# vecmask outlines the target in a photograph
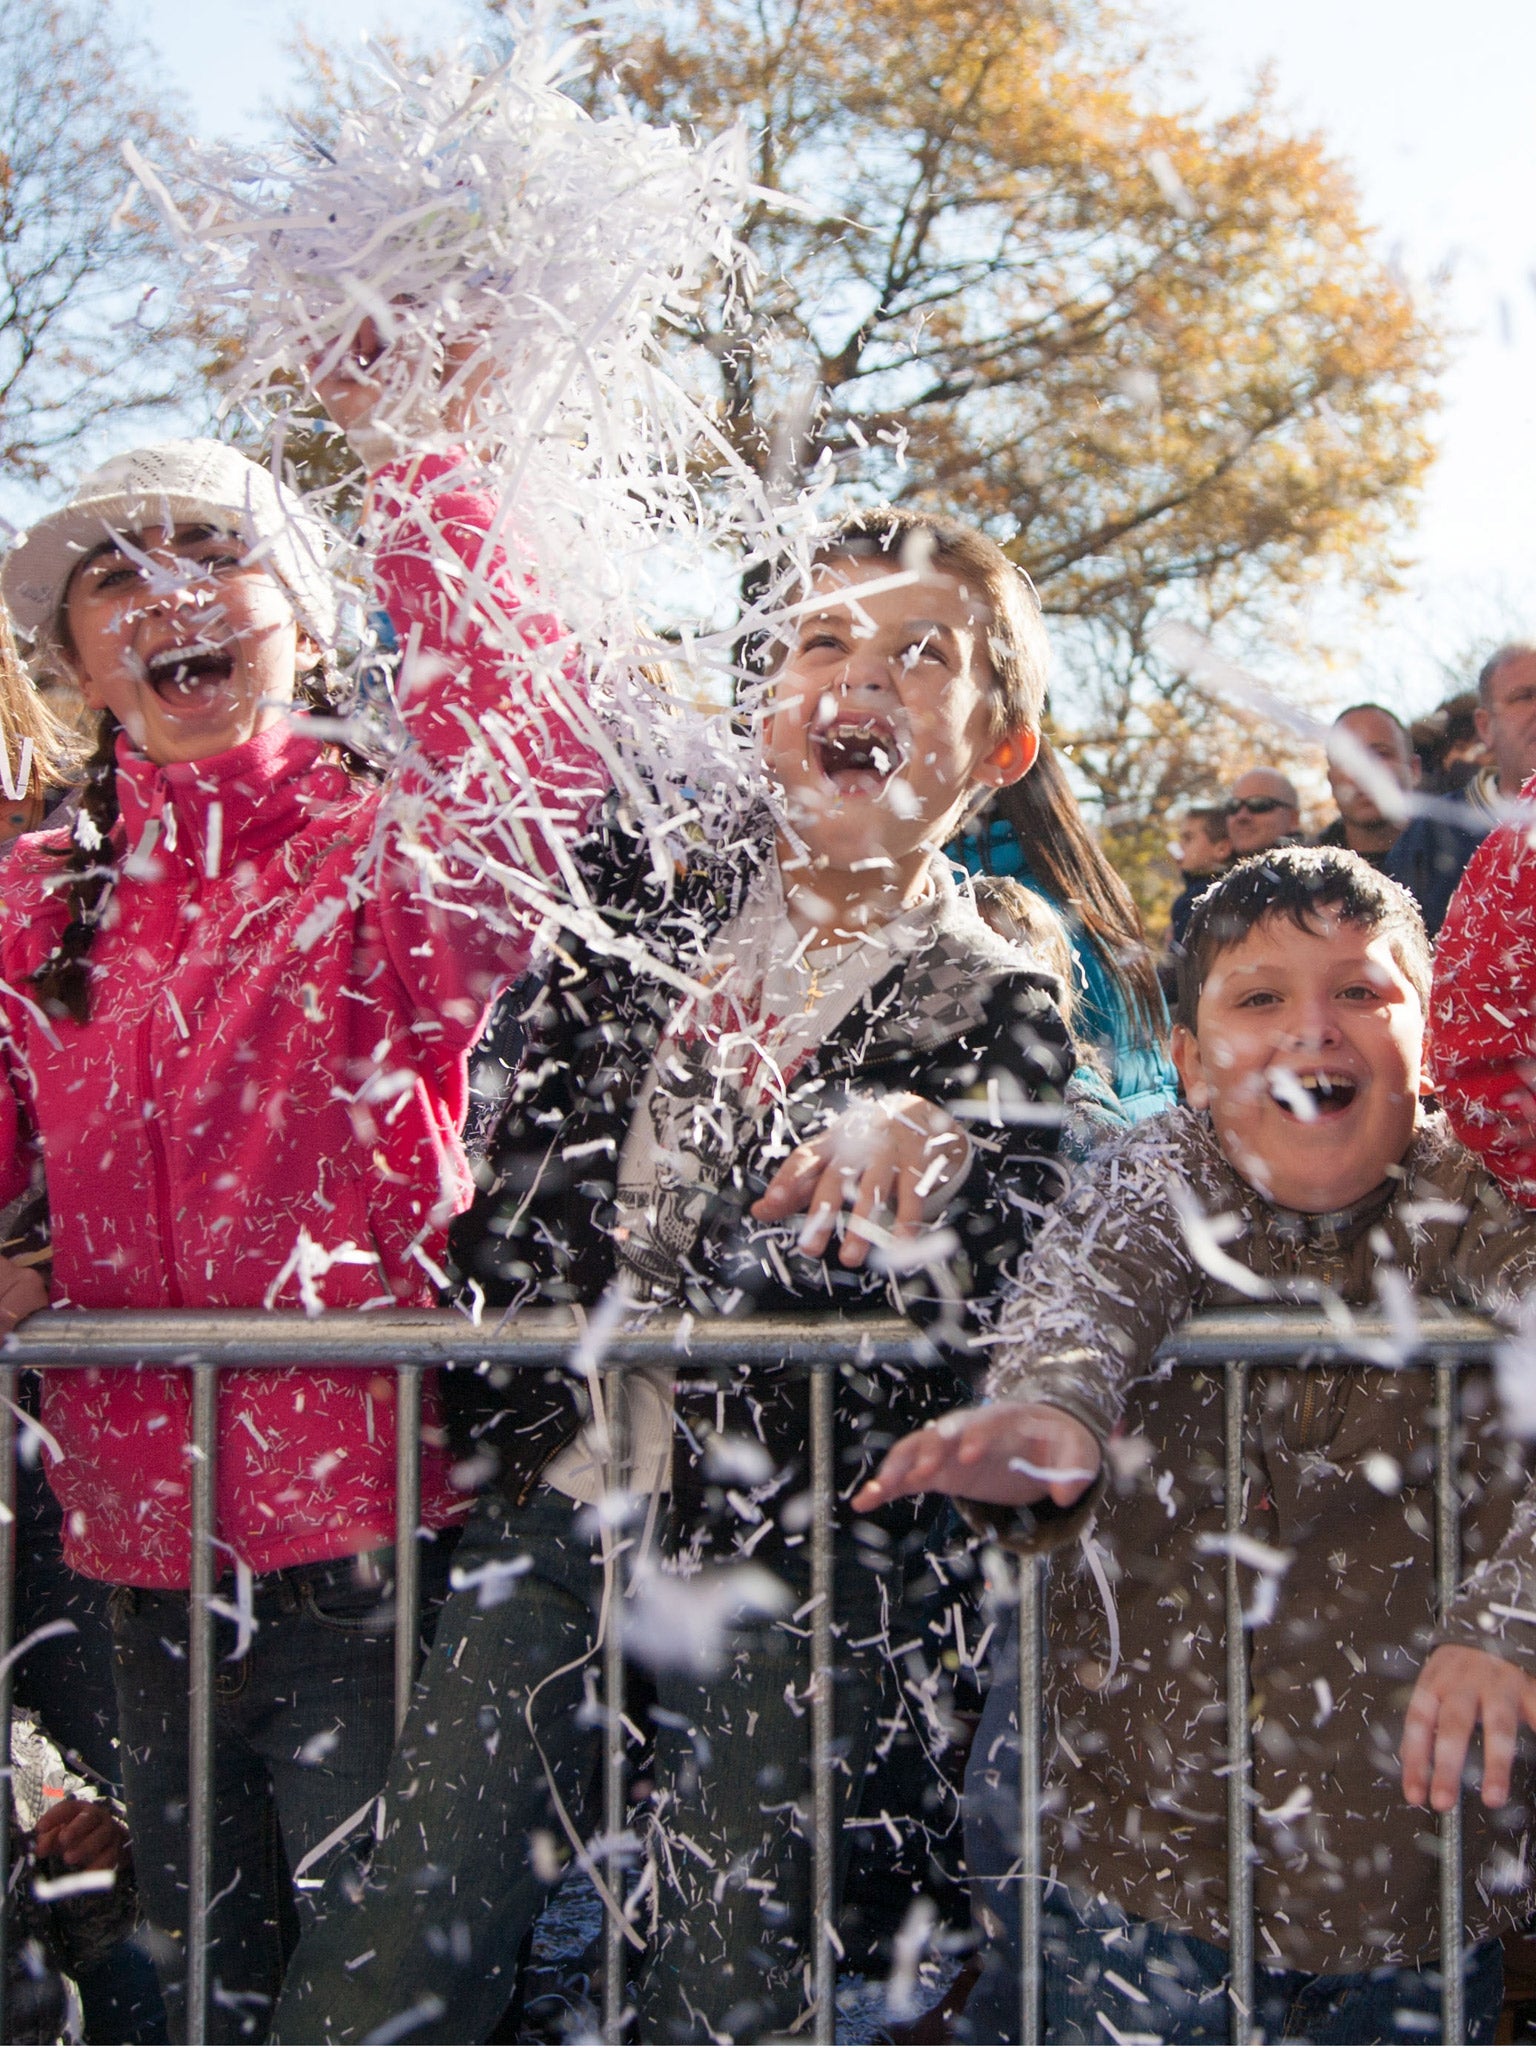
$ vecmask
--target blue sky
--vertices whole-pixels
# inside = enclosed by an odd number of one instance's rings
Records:
[[[1281,106],[1297,125],[1321,130],[1356,174],[1366,212],[1410,277],[1426,280],[1449,264],[1445,301],[1460,335],[1439,431],[1441,452],[1416,533],[1407,538],[1411,588],[1373,621],[1329,617],[1346,652],[1324,688],[1341,699],[1372,691],[1413,712],[1444,694],[1444,669],[1477,640],[1536,630],[1527,503],[1536,466],[1536,227],[1532,226],[1531,80],[1536,76],[1536,7],[1527,0],[1474,0],[1450,9],[1437,0],[1160,0],[1150,12],[1183,34],[1188,91],[1219,111],[1244,93],[1261,65],[1271,63]],[[117,0],[126,21],[154,45],[203,135],[254,136],[288,75],[285,45],[296,21],[328,43],[359,39],[391,19],[424,28],[419,12],[379,0],[308,0],[301,10],[262,0]],[[441,5],[431,21],[447,35],[460,11]]]

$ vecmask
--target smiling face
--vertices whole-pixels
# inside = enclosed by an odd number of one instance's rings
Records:
[[[1536,654],[1517,651],[1501,662],[1487,682],[1486,699],[1475,714],[1478,735],[1491,752],[1496,770],[1500,794],[1512,800],[1536,769]]]
[[[1173,1053],[1190,1104],[1209,1110],[1224,1154],[1247,1181],[1279,1206],[1315,1213],[1344,1208],[1378,1187],[1411,1143],[1423,1080],[1424,1013],[1420,999],[1382,930],[1344,921],[1324,906],[1309,931],[1280,916],[1267,918],[1215,957],[1199,998],[1195,1033],[1180,1025],[1173,1033]]]
[[[280,720],[293,699],[300,658],[312,658],[317,650],[298,624],[284,588],[266,568],[247,563],[241,542],[208,527],[183,526],[170,533],[158,529],[107,544],[88,557],[70,578],[64,609],[75,674],[88,704],[112,712],[140,750],[156,764],[203,759],[241,744]]]
[[[1396,832],[1404,822],[1400,815],[1385,816],[1379,800],[1380,792],[1370,793],[1351,777],[1349,749],[1338,746],[1336,735],[1347,735],[1354,748],[1372,756],[1392,782],[1405,793],[1417,786],[1420,767],[1408,735],[1398,721],[1380,709],[1360,708],[1341,715],[1330,734],[1328,773],[1331,791],[1341,818],[1348,824],[1367,831],[1384,824]]]
[[[783,789],[790,822],[807,843],[818,868],[851,872],[883,866],[902,872],[949,837],[977,785],[1001,786],[1026,770],[1037,745],[1031,732],[998,740],[992,675],[987,654],[988,610],[982,595],[942,568],[931,566],[897,588],[878,589],[902,572],[893,562],[838,558],[817,568],[815,590],[824,603],[798,617],[791,653],[775,677],[764,732],[766,764]]]
[[[1299,828],[1298,794],[1288,779],[1274,770],[1248,770],[1234,785],[1228,805],[1228,829],[1232,850],[1239,858],[1262,851],[1296,834]]]

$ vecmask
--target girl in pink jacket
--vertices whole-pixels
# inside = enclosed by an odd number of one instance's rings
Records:
[[[182,441],[109,462],[11,551],[3,591],[21,629],[66,666],[100,719],[100,741],[74,827],[24,836],[0,873],[3,1060],[0,1202],[45,1176],[52,1225],[54,1302],[82,1308],[428,1305],[450,1220],[472,1192],[461,1144],[469,1054],[494,994],[527,964],[532,927],[551,898],[555,838],[580,829],[603,785],[554,621],[538,613],[495,535],[495,507],[452,454],[394,462],[370,486],[375,587],[402,649],[399,691],[408,740],[387,779],[368,777],[300,708],[326,708],[327,651],[336,626],[325,529],[265,472],[220,443]],[[230,1372],[220,1383],[218,1541],[254,1629],[219,1666],[212,2039],[259,2038],[297,1928],[289,1876],[318,1879],[382,1781],[392,1741],[393,1378],[364,1370]],[[112,1586],[129,1811],[149,1919],[173,1937],[184,1928],[189,1376],[172,1371],[49,1374],[43,1399],[71,1566]],[[428,1388],[422,1521],[439,1531],[457,1511]],[[30,1272],[0,1271],[0,1318],[38,1306]],[[461,821],[478,810],[496,841],[498,881]],[[498,816],[497,792],[523,791],[515,823]]]

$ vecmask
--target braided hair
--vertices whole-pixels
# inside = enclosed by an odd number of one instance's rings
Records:
[[[85,1024],[90,1012],[89,950],[112,896],[117,874],[109,841],[120,812],[116,773],[116,738],[121,726],[113,713],[101,712],[94,749],[86,764],[71,844],[65,856],[69,918],[56,947],[29,980],[39,1000],[49,1012]]]
[[[30,978],[30,984],[46,1011],[84,1025],[91,1009],[90,949],[109,908],[118,875],[110,838],[119,818],[116,746],[120,723],[110,711],[102,710],[94,750],[85,764],[71,844],[62,857],[66,866],[59,885],[64,887],[70,915],[56,947]],[[316,666],[299,679],[294,707],[327,716],[338,715],[339,684],[330,653],[324,651]],[[378,766],[346,743],[335,747],[345,769],[355,777],[378,777]]]

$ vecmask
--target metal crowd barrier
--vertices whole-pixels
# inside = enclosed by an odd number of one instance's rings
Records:
[[[1375,1316],[1340,1317],[1312,1311],[1245,1309],[1206,1314],[1174,1333],[1157,1354],[1164,1365],[1224,1372],[1225,1531],[1230,1540],[1242,1532],[1244,1484],[1243,1440],[1252,1371],[1256,1368],[1308,1369],[1361,1363],[1427,1366],[1433,1373],[1435,1434],[1435,1530],[1437,1619],[1445,1622],[1459,1581],[1458,1374],[1463,1367],[1487,1362],[1500,1335],[1495,1325],[1480,1317],[1424,1304],[1418,1333],[1406,1344],[1402,1328]],[[1246,1627],[1237,1546],[1228,1541],[1225,1584],[1230,2041],[1242,2045],[1256,2040],[1253,1856],[1253,1777]],[[1045,1881],[1040,1844],[1043,1689],[1041,1634],[1045,1568],[1039,1559],[1022,1561],[1019,1577],[1020,1736],[1021,2044],[1044,2040],[1041,1908]],[[1457,2044],[1465,2039],[1462,1813],[1460,1800],[1438,1823],[1442,2041]]]
[[[35,1369],[174,1367],[192,1371],[191,1598],[189,1604],[189,1890],[186,1994],[187,2040],[205,2041],[210,1991],[207,1939],[211,1871],[217,1382],[229,1368],[374,1366],[397,1378],[396,1728],[404,1722],[413,1687],[420,1598],[416,1538],[420,1507],[421,1374],[430,1368],[485,1365],[546,1370],[568,1364],[586,1336],[582,1318],[563,1311],[524,1312],[505,1324],[476,1326],[454,1311],[339,1312],[314,1318],[283,1311],[39,1313],[16,1331],[0,1353],[0,1722],[8,1761],[14,1616],[16,1407],[19,1373]],[[837,1939],[834,1924],[833,1659],[833,1380],[844,1366],[933,1363],[933,1346],[901,1318],[765,1317],[748,1319],[659,1319],[605,1336],[598,1367],[615,1386],[630,1367],[685,1360],[691,1370],[796,1366],[810,1375],[811,1553],[813,2014],[808,2040],[835,2040]],[[1246,1310],[1203,1316],[1175,1335],[1159,1355],[1173,1365],[1225,1370],[1227,1533],[1241,1530],[1244,1420],[1252,1367],[1330,1365],[1403,1356],[1401,1331],[1376,1318],[1357,1317],[1344,1329],[1323,1314]],[[1041,1842],[1043,1564],[1027,1559],[1019,1566],[1021,2043],[1042,2040]],[[1254,2039],[1252,1783],[1246,1642],[1236,1547],[1227,1552],[1226,1587],[1231,2039]],[[1412,1358],[1433,1367],[1437,1421],[1437,1595],[1442,1616],[1453,1597],[1458,1575],[1456,1372],[1461,1365],[1486,1361],[1498,1332],[1477,1316],[1428,1313]],[[610,1627],[604,1657],[606,1879],[612,1900],[622,1901],[626,1790],[622,1642]],[[1463,1949],[1460,1807],[1440,1821],[1442,1957],[1459,1960]],[[620,2041],[625,2018],[624,1923],[607,1910],[603,2038]],[[1443,1970],[1444,2040],[1464,2035],[1462,1972]],[[622,1419],[611,1424],[609,1462],[615,1480],[624,1472]],[[8,1831],[0,1826],[0,1901],[8,1895]],[[5,1916],[0,1912],[0,1997],[6,1980]]]

